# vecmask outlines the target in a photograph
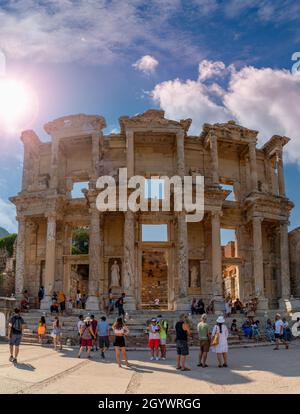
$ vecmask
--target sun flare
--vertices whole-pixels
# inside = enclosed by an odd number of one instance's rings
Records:
[[[0,127],[10,132],[13,132],[26,127],[31,123],[36,111],[36,99],[33,93],[29,87],[20,81],[6,78],[0,78]]]

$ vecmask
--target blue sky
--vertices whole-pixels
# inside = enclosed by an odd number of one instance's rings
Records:
[[[120,115],[132,115],[152,107],[163,108],[169,117],[176,119],[193,117],[192,133],[199,134],[203,122],[220,122],[234,118],[243,125],[260,131],[259,145],[275,134],[283,134],[293,138],[286,148],[286,164],[285,169],[287,193],[296,205],[291,217],[291,228],[300,225],[299,211],[300,197],[298,192],[300,148],[298,125],[300,117],[300,76],[291,74],[292,54],[300,50],[300,5],[299,1],[244,0],[212,1],[206,0],[153,0],[112,1],[104,0],[48,1],[18,0],[14,1],[0,1],[0,50],[6,61],[5,76],[24,81],[37,97],[38,108],[31,122],[24,127],[34,129],[43,141],[48,139],[42,127],[45,122],[60,116],[73,113],[101,114],[107,119],[106,133],[117,128]],[[15,228],[14,215],[6,199],[20,190],[22,150],[18,131],[8,132],[0,124],[0,225],[12,232]]]

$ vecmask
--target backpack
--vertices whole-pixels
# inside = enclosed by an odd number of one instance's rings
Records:
[[[20,333],[21,335],[22,329],[22,318],[19,316],[14,316],[12,322],[12,326],[13,330]]]

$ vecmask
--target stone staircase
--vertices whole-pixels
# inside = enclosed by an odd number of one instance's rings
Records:
[[[130,334],[127,340],[128,347],[147,347],[148,337],[146,331],[147,324],[152,317],[156,317],[158,314],[162,314],[164,318],[168,320],[169,324],[168,343],[170,347],[175,346],[175,332],[174,328],[179,316],[181,312],[177,311],[159,310],[144,310],[132,311],[127,317],[127,325],[130,331]],[[51,315],[40,310],[30,310],[29,312],[22,315],[25,321],[27,326],[24,332],[23,339],[23,343],[29,343],[33,344],[38,343],[37,328],[39,319],[43,314],[46,318],[47,326],[47,333],[44,337],[44,343],[52,343],[51,331],[55,315]],[[90,315],[91,312],[80,310],[74,310],[71,316],[59,316],[62,327],[62,344],[78,345],[78,334],[77,329],[78,315],[82,313],[85,316]],[[254,343],[254,340],[248,340],[242,336],[234,335],[230,335],[228,341],[230,346],[246,346]],[[190,341],[191,345],[197,346],[199,343],[196,328],[200,315],[190,315],[189,317],[193,333],[193,337]],[[236,319],[239,327],[245,319],[245,315],[235,315],[225,320],[229,329],[233,319]],[[211,328],[215,325],[216,315],[208,315],[208,322]],[[117,314],[115,313],[106,319],[111,324],[116,320]],[[265,326],[266,316],[262,317],[256,317],[260,320],[262,328]],[[94,312],[96,319],[99,320],[104,313]],[[270,314],[267,316],[273,318],[274,314]],[[260,342],[264,342],[263,336]],[[265,329],[261,329],[262,334]]]

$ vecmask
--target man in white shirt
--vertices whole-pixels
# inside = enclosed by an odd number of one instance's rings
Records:
[[[275,319],[275,331],[276,347],[273,349],[278,351],[280,343],[283,343],[285,346],[287,350],[289,347],[288,343],[285,340],[283,334],[284,324],[281,318],[280,314],[276,314]]]

